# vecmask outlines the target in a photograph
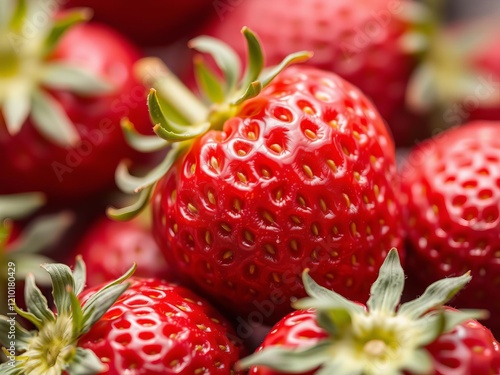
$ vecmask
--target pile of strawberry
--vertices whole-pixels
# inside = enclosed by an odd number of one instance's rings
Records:
[[[74,1],[0,0],[0,315],[0,373],[8,375],[319,374],[381,375],[390,374],[459,375],[500,374],[500,257],[500,68],[494,19],[444,27],[440,2],[373,0],[188,1],[172,3],[153,0],[124,5],[118,2]]]

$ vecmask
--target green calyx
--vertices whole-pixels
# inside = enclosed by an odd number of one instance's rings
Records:
[[[86,268],[81,258],[77,258],[74,271],[64,264],[43,264],[42,268],[49,274],[53,287],[52,293],[56,309],[56,314],[49,308],[46,298],[35,284],[34,278],[31,274],[26,278],[25,299],[27,311],[21,310],[13,299],[9,299],[7,316],[0,316],[0,343],[8,360],[0,366],[0,373],[10,375],[61,375],[64,371],[70,375],[92,375],[103,371],[107,368],[92,351],[77,347],[78,339],[96,323],[116,301],[129,285],[123,282],[135,272],[135,264],[120,278],[102,288],[90,297],[82,307],[77,296],[83,291],[86,280]],[[33,331],[25,330],[16,320],[17,315],[26,319],[37,328]]]
[[[381,266],[378,278],[372,286],[367,309],[315,283],[305,270],[303,276],[303,282],[309,297],[297,301],[293,306],[298,309],[315,308],[317,317],[317,324],[327,332],[329,337],[321,341],[317,345],[294,349],[277,346],[267,347],[240,361],[238,366],[244,370],[252,366],[263,366],[285,373],[302,373],[319,369],[314,374],[321,375],[333,374],[344,375],[399,375],[406,371],[415,374],[425,374],[432,373],[432,357],[424,348],[444,333],[451,331],[455,326],[469,319],[477,319],[486,317],[486,312],[481,310],[458,311],[443,309],[444,304],[471,280],[471,276],[467,273],[459,277],[451,277],[435,282],[417,299],[400,305],[400,300],[404,285],[404,274],[396,249],[392,249]]]
[[[112,90],[112,85],[82,68],[49,59],[62,36],[74,25],[90,18],[90,12],[85,9],[78,9],[56,16],[58,4],[56,0],[43,1],[33,0],[0,0],[0,118],[2,118],[8,132],[13,136],[18,133],[27,119],[31,118],[32,122],[43,135],[56,144],[66,147],[77,144],[79,140],[79,136],[74,126],[62,107],[45,89],[66,90],[82,96],[103,94]]]
[[[116,172],[116,181],[119,188],[127,194],[140,193],[138,200],[134,205],[125,208],[108,210],[108,215],[117,220],[127,220],[135,216],[147,205],[153,185],[169,170],[177,158],[188,150],[194,140],[210,130],[221,130],[225,121],[237,114],[240,107],[244,102],[257,96],[283,70],[291,64],[305,61],[311,57],[312,53],[305,51],[289,55],[277,66],[265,69],[263,52],[259,41],[253,32],[244,26],[242,33],[246,41],[248,53],[248,59],[245,72],[240,80],[242,70],[238,55],[228,46],[219,40],[206,36],[197,37],[189,42],[189,47],[211,56],[223,77],[207,65],[201,54],[196,56],[194,62],[196,78],[203,101],[190,92],[158,59],[145,58],[137,64],[137,74],[146,85],[153,87],[148,96],[148,105],[151,119],[154,125],[153,129],[157,136],[143,136],[137,133],[129,120],[123,119],[122,126],[127,140],[131,146],[142,152],[156,151],[162,148],[169,148],[167,156],[160,164],[144,177],[137,177],[130,174],[126,162],[120,164]]]

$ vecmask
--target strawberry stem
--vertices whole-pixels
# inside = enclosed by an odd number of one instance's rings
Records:
[[[151,87],[155,88],[162,100],[172,108],[176,109],[180,115],[185,121],[186,125],[196,124],[205,121],[208,115],[208,108],[180,81],[160,59],[156,58],[144,58],[137,62],[135,68],[135,72],[140,81],[144,83],[146,87]]]

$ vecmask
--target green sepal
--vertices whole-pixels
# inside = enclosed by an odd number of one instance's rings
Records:
[[[23,351],[27,349],[29,341],[34,335],[28,331],[21,326],[17,320],[15,322],[15,330],[14,332],[15,340],[11,340],[8,336],[9,336],[11,324],[9,320],[9,317],[0,315],[0,345],[4,347],[9,347],[11,341],[14,341],[16,351]]]
[[[179,142],[195,138],[204,133],[210,128],[210,123],[207,122],[199,124],[194,124],[190,126],[179,124],[166,117],[161,107],[155,90],[151,88],[148,98],[148,106],[151,118],[154,124],[156,124],[153,128],[154,132],[161,138],[170,142]]]
[[[438,309],[429,314],[427,314],[416,321],[415,326],[418,329],[420,333],[417,338],[416,337],[419,346],[423,347],[432,342],[444,332],[446,327],[446,316],[443,309]]]
[[[75,287],[72,273],[70,268],[64,264],[52,263],[54,264],[43,264],[42,267],[50,275],[53,287],[52,294],[57,311],[59,315],[69,315],[71,312],[71,302],[70,295],[67,291],[69,287],[73,291]]]
[[[451,277],[439,280],[428,286],[422,295],[418,298],[412,301],[407,302],[401,305],[398,311],[398,315],[403,315],[411,319],[416,319],[432,309],[441,306],[447,302],[461,289],[471,280],[470,271],[460,277]]]
[[[33,92],[32,118],[39,131],[49,139],[55,143],[63,147],[69,147],[74,146],[80,141],[80,137],[73,124],[64,110],[61,104],[58,102],[48,94],[36,88]]]
[[[51,309],[49,308],[47,300],[35,283],[35,279],[33,275],[29,274],[25,281],[25,291],[24,295],[27,308],[28,312],[33,314],[38,319],[42,322],[55,320],[55,316]]]
[[[155,125],[153,128],[153,130],[160,138],[172,143],[177,142],[181,142],[190,140],[200,136],[205,133],[209,130],[211,126],[210,122],[206,122],[195,126],[189,127],[188,131],[181,133],[176,133],[168,129],[166,129],[159,124]]]
[[[295,309],[304,309],[313,308],[319,310],[338,309],[342,309],[356,313],[364,313],[365,309],[361,306],[330,290],[317,284],[309,275],[309,269],[304,269],[302,276],[303,283],[307,294],[309,297],[304,298],[294,302],[292,305]]]
[[[242,80],[242,86],[243,88],[247,87],[251,84],[258,79],[264,67],[264,57],[261,45],[255,34],[247,27],[243,27],[241,31],[246,40],[248,61],[246,69],[244,76]]]
[[[179,156],[184,150],[181,143],[175,143],[172,147],[165,159],[145,176],[141,177],[137,177],[130,174],[126,162],[122,162],[118,165],[115,176],[117,186],[123,191],[129,193],[136,193],[155,183],[158,180],[167,172]]]
[[[238,55],[226,44],[217,39],[207,36],[199,36],[189,41],[188,46],[200,52],[206,53],[212,56],[217,65],[223,73],[225,80],[225,97],[236,90],[238,81],[241,73],[241,67]]]
[[[464,309],[456,311],[444,311],[445,319],[445,325],[442,332],[449,332],[455,328],[458,325],[468,320],[481,320],[488,319],[489,313],[487,310]]]
[[[169,143],[163,139],[158,137],[154,135],[150,136],[140,134],[135,128],[132,122],[127,118],[123,118],[121,121],[121,126],[123,130],[127,143],[134,149],[141,152],[154,152],[165,148],[169,146]]]
[[[45,204],[45,196],[41,193],[21,193],[17,194],[5,195],[0,196],[0,221],[7,219],[21,219],[34,212]]]
[[[84,263],[81,255],[77,255],[76,257],[75,264],[73,272],[74,284],[74,291],[76,295],[78,295],[84,290],[86,282],[86,267],[85,263]]]
[[[69,11],[66,11],[63,16],[58,18],[54,23],[51,28],[45,41],[44,50],[44,55],[47,56],[51,54],[57,45],[63,35],[71,28],[77,24],[83,22],[90,20],[92,16],[92,10],[89,8],[74,8]]]
[[[77,296],[72,288],[68,286],[66,291],[68,295],[70,302],[72,321],[73,326],[72,329],[72,337],[78,337],[82,331],[84,319],[82,308]]]
[[[330,340],[324,340],[311,347],[294,349],[277,346],[267,347],[265,350],[259,351],[239,361],[236,367],[240,369],[247,369],[253,366],[264,366],[280,372],[294,374],[299,374],[314,370],[322,365],[331,359],[331,346],[332,344]]]
[[[262,85],[259,81],[255,81],[248,85],[246,90],[241,97],[238,98],[234,101],[230,103],[233,105],[238,105],[258,95],[262,90]]]
[[[119,278],[103,287],[89,298],[84,305],[82,309],[83,317],[81,333],[84,333],[88,331],[94,323],[98,321],[117,300],[130,285],[122,283],[129,278],[136,270],[136,263],[123,275]]]
[[[14,1],[15,5],[13,13],[11,17],[9,26],[12,31],[17,33],[21,33],[28,11],[27,0],[18,0]]]
[[[146,207],[148,205],[151,194],[153,187],[153,185],[147,187],[140,192],[136,201],[132,204],[128,206],[121,208],[108,207],[106,211],[107,216],[113,220],[122,221],[127,221],[132,219],[141,213]]]
[[[56,243],[74,221],[74,218],[72,214],[68,212],[63,212],[55,214],[47,215],[35,219],[22,231],[22,236],[11,244],[11,253],[33,254],[41,251]],[[44,262],[40,262],[39,264],[46,263]]]
[[[17,366],[11,366],[9,362],[5,362],[5,363],[0,364],[0,373],[3,375],[23,375],[23,370]]]
[[[30,114],[32,106],[32,100],[30,94],[28,85],[18,84],[9,94],[5,99],[3,103],[2,110],[4,120],[8,133],[13,136],[18,134],[24,124],[28,118]]]
[[[400,301],[404,288],[405,276],[402,268],[397,250],[393,247],[389,252],[379,271],[379,276],[372,285],[370,291],[370,297],[367,302],[367,306],[370,311],[378,310],[386,312],[394,312]]]
[[[302,51],[291,54],[284,58],[282,62],[273,68],[267,69],[263,72],[263,75],[259,79],[262,84],[263,88],[267,87],[277,75],[281,72],[288,66],[292,64],[304,62],[311,58],[314,54],[310,51]]]
[[[331,337],[335,337],[342,334],[346,327],[348,327],[352,324],[352,320],[350,311],[345,309],[340,308],[336,309],[321,310],[317,311],[317,322],[318,326],[324,329]]]
[[[211,102],[220,104],[224,101],[225,97],[224,90],[222,86],[219,81],[218,77],[208,68],[202,56],[198,55],[194,57],[194,67],[196,82],[199,87],[202,94],[208,98]]]
[[[81,96],[96,96],[110,93],[115,89],[113,85],[104,79],[93,74],[86,69],[76,66],[56,62],[52,62],[43,66],[43,72],[41,77],[41,81],[46,87],[57,90],[66,90]]]
[[[66,371],[69,375],[89,375],[98,374],[107,370],[107,366],[103,364],[94,352],[89,349],[85,349],[78,347],[76,349],[76,355],[70,363]]]
[[[397,370],[392,373],[395,375],[403,375],[408,373],[413,374],[420,374],[424,375],[427,374],[431,374],[434,368],[434,363],[432,357],[427,350],[422,348],[417,348],[412,354],[410,358],[405,365],[405,372]]]

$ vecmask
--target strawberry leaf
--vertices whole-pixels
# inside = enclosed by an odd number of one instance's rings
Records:
[[[20,193],[18,194],[4,195],[0,197],[0,222],[7,218],[12,219],[19,219],[25,217],[39,208],[42,207],[45,202],[45,196],[41,193]]]
[[[207,53],[212,56],[217,65],[223,73],[226,85],[225,88],[226,97],[237,89],[237,83],[241,73],[241,67],[239,58],[235,52],[224,43],[217,39],[206,36],[201,36],[191,40],[188,45],[192,48],[200,52]]]
[[[116,171],[116,185],[123,191],[129,193],[136,193],[152,185],[168,171],[178,157],[184,150],[182,143],[178,143],[173,145],[170,151],[164,160],[144,177],[137,177],[130,174],[126,163],[120,163]]]
[[[470,272],[469,272],[459,277],[451,277],[439,280],[429,286],[420,297],[412,301],[402,304],[398,312],[399,315],[403,315],[411,319],[415,319],[421,316],[433,308],[440,306],[447,302],[461,289],[471,280]]]
[[[29,89],[24,81],[20,81],[11,89],[3,104],[3,113],[6,127],[9,134],[14,135],[18,133],[29,116],[31,108],[31,99]]]
[[[153,186],[152,185],[143,189],[140,193],[136,201],[131,205],[119,209],[111,207],[108,208],[106,212],[107,216],[115,220],[120,221],[126,221],[130,220],[136,216],[148,205]]]
[[[169,146],[169,143],[163,139],[156,136],[148,136],[140,134],[135,128],[128,118],[123,118],[121,121],[121,125],[127,142],[131,147],[138,151],[143,152],[152,152],[160,150]]]
[[[404,287],[404,280],[405,278],[403,270],[400,265],[400,262],[397,250],[393,248],[389,252],[382,265],[379,271],[379,276],[376,281],[372,284],[370,292],[370,297],[367,303],[369,310],[378,310],[386,312],[394,312],[400,301]]]
[[[55,321],[55,316],[48,306],[47,300],[40,290],[35,284],[35,281],[33,275],[28,275],[25,282],[25,293],[24,293],[26,305],[28,306],[28,314],[32,315],[30,320],[27,315],[23,316],[28,319],[32,322],[39,328],[41,327],[44,321]]]
[[[330,340],[325,340],[312,347],[301,349],[295,349],[285,348],[278,346],[269,347],[264,350],[255,353],[238,362],[237,368],[246,369],[252,366],[256,366],[260,365],[265,366],[283,373],[304,373],[313,370],[318,367],[331,360],[331,344]]]
[[[87,375],[98,374],[106,371],[106,367],[95,354],[94,352],[89,349],[85,349],[78,347],[76,350],[76,354],[74,359],[69,364],[67,371],[69,375]]]
[[[72,291],[74,288],[74,282],[71,270],[67,265],[61,264],[43,264],[42,268],[46,270],[52,280],[53,292],[52,292],[56,308],[59,315],[69,315],[71,311],[71,303],[70,296],[67,292],[69,287]]]
[[[208,68],[202,56],[197,54],[194,59],[194,66],[196,81],[200,89],[201,93],[205,95],[211,102],[216,103],[222,103],[225,98],[224,91],[220,83],[218,78],[214,72],[212,72],[210,68]]]
[[[63,109],[62,105],[45,92],[37,89],[33,93],[32,117],[39,130],[47,137],[54,142],[64,147],[72,146],[76,144],[81,140],[73,124]]]
[[[256,36],[248,27],[243,27],[242,32],[246,40],[248,53],[248,62],[244,77],[242,80],[242,87],[245,88],[257,80],[263,69],[264,65],[264,58],[262,49],[259,41]]]
[[[75,294],[78,295],[83,291],[86,283],[86,266],[82,259],[82,258],[79,254],[76,258],[73,274],[74,282]]]
[[[76,66],[53,62],[44,66],[41,78],[41,82],[47,87],[58,90],[67,90],[82,96],[95,96],[109,93],[115,89],[112,84],[82,68]]]
[[[86,8],[76,8],[67,12],[61,17],[53,24],[51,29],[45,42],[44,51],[45,56],[49,55],[55,48],[63,35],[67,31],[72,27],[77,24],[88,20],[92,17],[92,13],[90,9]]]
[[[281,63],[274,67],[264,71],[262,76],[259,78],[264,88],[268,86],[276,76],[288,66],[295,63],[300,63],[306,61],[312,57],[313,53],[309,51],[301,51],[289,55],[283,59]]]

